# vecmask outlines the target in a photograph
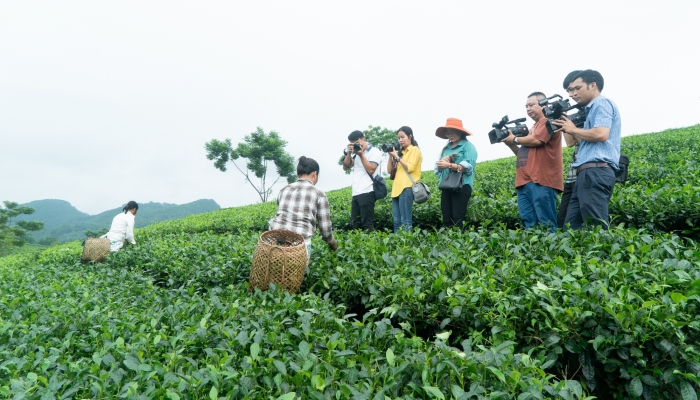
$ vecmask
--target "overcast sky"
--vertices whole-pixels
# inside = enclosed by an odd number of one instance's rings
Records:
[[[513,155],[503,144],[490,145],[487,136],[492,124],[507,113],[511,118],[524,117],[526,95],[533,91],[565,95],[560,82],[573,69],[598,69],[606,79],[603,94],[615,101],[621,111],[623,136],[700,123],[700,24],[700,1],[437,2],[405,1],[240,1],[155,2],[139,1],[0,1],[0,199],[21,202],[51,198],[67,200],[80,210],[94,215],[129,201],[183,203],[209,197],[225,208],[260,201],[235,168],[220,173],[206,157],[204,145],[208,140],[230,138],[235,144],[257,128],[278,131],[287,142],[289,154],[315,158],[322,167],[318,187],[327,191],[351,185],[337,161],[351,131],[376,125],[396,129],[404,124],[412,127],[423,153],[423,170],[430,170],[444,142],[433,135],[448,117],[460,118],[471,131],[481,161]]]

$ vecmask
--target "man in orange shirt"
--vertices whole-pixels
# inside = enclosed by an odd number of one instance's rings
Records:
[[[557,228],[557,215],[556,200],[558,193],[563,191],[562,135],[560,131],[550,136],[546,128],[546,119],[543,113],[543,107],[538,104],[538,100],[546,98],[542,92],[534,92],[527,97],[526,108],[527,114],[535,122],[526,137],[516,137],[509,131],[510,135],[502,141],[513,151],[517,157],[515,186],[517,190],[519,215],[525,228],[540,224],[547,226],[553,233]]]

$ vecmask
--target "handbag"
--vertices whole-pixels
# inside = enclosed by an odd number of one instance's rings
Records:
[[[463,186],[463,172],[454,171],[450,170],[446,177],[441,181],[438,187],[441,190],[445,191],[460,192]]]
[[[430,191],[427,185],[420,181],[415,182],[410,173],[408,173],[407,169],[401,164],[402,167],[412,183],[412,189],[414,202],[418,204],[424,203],[428,200],[430,195]]]
[[[378,174],[374,176],[367,171],[366,171],[372,180],[375,200],[378,200],[386,197],[388,193],[386,183],[383,177]]]

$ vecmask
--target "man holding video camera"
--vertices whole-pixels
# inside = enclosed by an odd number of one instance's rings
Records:
[[[509,129],[509,136],[502,140],[513,152],[517,156],[516,173],[516,184],[519,213],[525,228],[540,224],[547,226],[553,233],[557,228],[557,215],[556,200],[558,193],[563,190],[562,174],[563,176],[561,133],[557,132],[550,136],[546,127],[546,119],[543,112],[543,107],[539,105],[538,100],[546,98],[542,92],[534,92],[527,97],[526,104],[526,110],[528,115],[535,123],[526,137],[515,137]]]
[[[381,152],[376,148],[367,142],[363,132],[356,130],[351,133],[348,137],[349,143],[347,147],[343,161],[343,170],[346,171],[352,168],[352,182],[351,229],[361,228],[367,231],[374,231],[374,217],[375,197],[372,177],[374,174],[381,160]]]
[[[560,128],[556,132],[564,132],[581,142],[576,159],[571,166],[576,169],[577,178],[568,207],[565,222],[570,229],[579,229],[585,226],[594,226],[599,225],[607,230],[609,223],[608,205],[615,183],[615,172],[619,167],[621,135],[621,118],[618,108],[612,101],[601,95],[604,83],[603,76],[596,70],[583,70],[568,85],[567,91],[572,99],[585,107],[586,119],[583,128],[577,128],[565,115],[553,123]]]

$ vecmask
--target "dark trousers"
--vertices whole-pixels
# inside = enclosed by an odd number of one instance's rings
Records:
[[[446,191],[441,191],[441,208],[443,219],[443,223],[445,227],[450,227],[457,226],[462,228],[465,221],[467,206],[472,193],[472,188],[470,184],[465,184],[460,192]]]
[[[568,206],[565,224],[570,224],[570,229],[579,229],[585,226],[591,227],[598,225],[603,226],[604,230],[608,228],[609,221],[608,204],[612,194],[615,182],[615,172],[610,168],[588,168],[580,172],[577,176],[577,180]]]
[[[374,220],[374,216],[375,200],[374,191],[358,195],[352,197],[351,210],[351,229],[361,228],[369,232],[374,230],[373,222]]]
[[[569,183],[565,183],[558,211],[557,218],[557,223],[558,227],[563,229],[566,216],[570,199],[573,192],[573,189],[575,185],[575,182],[571,182]]]

